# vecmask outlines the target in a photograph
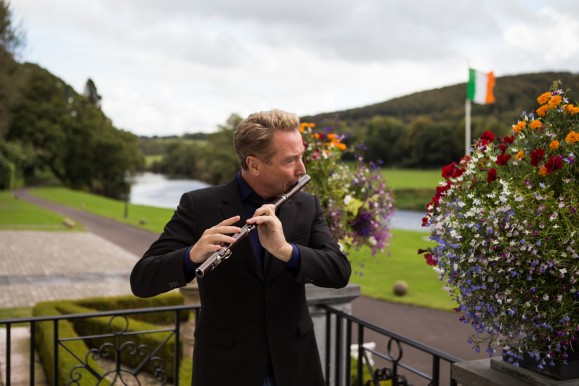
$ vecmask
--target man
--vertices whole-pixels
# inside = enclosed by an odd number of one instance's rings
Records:
[[[241,171],[226,185],[206,188],[184,194],[177,209],[158,240],[154,243],[135,266],[131,275],[131,287],[135,296],[148,297],[185,285],[194,278],[194,270],[223,245],[231,244],[243,224],[255,224],[258,228],[233,248],[231,256],[198,281],[202,307],[195,333],[193,386],[243,385],[316,386],[324,384],[314,332],[305,297],[305,283],[332,288],[343,288],[348,282],[351,271],[349,262],[332,237],[317,197],[300,191],[276,211],[273,205],[259,203],[279,196],[293,186],[306,171],[302,159],[304,148],[297,115],[277,110],[252,114],[238,125],[234,134],[234,145],[241,163]]]

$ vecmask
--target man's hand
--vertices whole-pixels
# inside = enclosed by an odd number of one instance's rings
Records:
[[[253,224],[257,225],[259,239],[263,247],[271,254],[283,262],[287,262],[290,260],[293,249],[291,245],[286,241],[281,222],[275,214],[275,206],[271,204],[261,206],[256,211],[253,218],[247,220],[247,224]]]
[[[191,248],[189,256],[192,262],[197,264],[201,264],[215,252],[219,250],[224,245],[233,243],[235,239],[228,235],[240,232],[240,228],[232,225],[240,220],[240,216],[235,216],[221,222],[218,224],[204,231],[201,237],[193,247]]]

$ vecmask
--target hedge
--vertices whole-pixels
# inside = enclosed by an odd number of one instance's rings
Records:
[[[165,324],[174,324],[174,312],[155,312],[153,313],[126,315],[126,319],[122,317],[106,316],[59,321],[59,338],[111,334],[111,326],[114,331],[125,331],[129,334],[133,332],[159,330]],[[66,301],[38,303],[33,310],[34,316],[47,316],[92,313],[103,311],[181,305],[183,300],[181,295],[167,294],[148,299],[140,299],[130,296],[107,298],[93,298],[74,301]],[[54,357],[53,348],[53,321],[49,322],[37,322],[36,327],[38,353],[46,375],[52,386]],[[168,338],[169,332],[119,336],[119,345],[132,340],[138,345],[147,345],[150,353]],[[85,361],[91,348],[98,349],[105,341],[105,338],[91,338],[83,340],[67,341],[66,346],[79,358]],[[81,363],[63,348],[59,348],[59,385],[69,383],[71,369]],[[165,344],[155,356],[162,358],[168,380],[172,381],[174,369],[173,362],[175,347],[174,335]],[[179,371],[180,385],[191,385],[191,358],[182,358],[182,347],[180,347],[181,362]],[[129,349],[125,349],[121,358],[123,365],[134,368],[143,361],[144,355],[126,355]],[[76,375],[82,375],[77,384],[82,386],[95,384],[96,378],[84,370]],[[106,372],[93,361],[89,362],[100,375]],[[182,312],[181,320],[186,321],[190,312]],[[100,385],[108,385],[111,383],[101,381]],[[106,340],[110,342],[116,338],[112,336]],[[148,364],[146,369],[153,369]]]

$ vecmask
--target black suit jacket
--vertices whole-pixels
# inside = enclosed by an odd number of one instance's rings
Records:
[[[272,362],[278,386],[294,386],[323,385],[320,360],[305,295],[305,283],[334,288],[344,287],[348,282],[351,271],[350,264],[330,234],[323,212],[316,197],[301,191],[277,210],[287,241],[296,245],[302,258],[298,271],[289,271],[281,261],[266,253],[269,263],[265,274],[259,267],[248,237],[234,247],[232,256],[198,281],[202,308],[195,333],[193,386],[249,385],[261,386],[268,361]],[[230,217],[244,214],[236,179],[227,184],[194,191],[184,194],[177,209],[158,240],[154,243],[134,267],[131,276],[131,286],[135,296],[150,297],[187,284],[184,268],[183,257],[188,247],[197,241],[205,230]],[[242,217],[241,226],[246,222]]]

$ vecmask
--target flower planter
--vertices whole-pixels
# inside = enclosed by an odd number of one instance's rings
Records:
[[[566,364],[562,363],[557,363],[553,366],[545,365],[541,368],[538,361],[534,358],[528,355],[523,355],[523,359],[518,362],[520,367],[560,380],[564,380],[577,379],[579,382],[579,343],[575,342],[572,346],[574,351],[569,351],[569,358]],[[507,356],[503,353],[503,360],[509,362]]]

